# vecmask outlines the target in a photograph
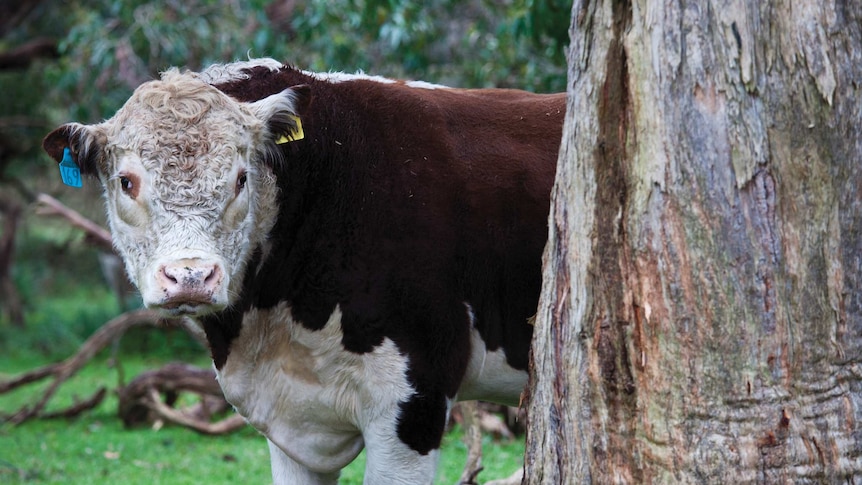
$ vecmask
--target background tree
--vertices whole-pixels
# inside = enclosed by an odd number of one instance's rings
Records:
[[[862,184],[859,80],[862,76],[862,5],[859,1],[673,2],[577,0],[572,11],[568,114],[553,201],[542,298],[537,321],[528,433],[527,483],[853,483],[862,477],[859,436],[862,407]]]

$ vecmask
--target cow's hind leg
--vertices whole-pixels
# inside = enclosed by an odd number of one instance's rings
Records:
[[[271,468],[274,485],[337,485],[339,475],[341,471],[337,471],[325,473],[315,472],[300,464],[289,457],[280,449],[274,444],[268,440],[271,462]]]

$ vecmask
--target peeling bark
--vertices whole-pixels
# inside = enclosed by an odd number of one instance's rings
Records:
[[[525,483],[851,483],[862,479],[862,371],[862,184],[859,80],[862,74],[862,2],[704,2],[580,1],[574,3],[571,36],[568,110],[552,202],[541,299],[534,338]]]

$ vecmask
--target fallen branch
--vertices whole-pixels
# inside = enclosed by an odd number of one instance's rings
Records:
[[[173,422],[207,434],[222,434],[244,427],[245,421],[236,415],[218,422],[209,422],[212,416],[230,409],[211,370],[200,369],[183,364],[170,364],[163,369],[143,374],[118,391],[120,398],[119,413],[127,427],[141,420],[164,420]],[[48,413],[43,410],[61,385],[76,373],[101,350],[117,340],[129,329],[143,325],[162,325],[165,321],[157,313],[147,310],[138,310],[123,314],[106,323],[84,343],[74,355],[62,362],[47,365],[24,373],[0,384],[0,394],[46,378],[54,379],[33,406],[24,405],[12,415],[0,415],[0,420],[18,424],[34,418],[71,417],[96,406],[105,398],[106,390],[102,388],[89,398],[62,410]],[[46,194],[38,194],[36,214],[63,217],[73,226],[84,231],[87,241],[113,254],[110,232]],[[200,403],[187,410],[176,410],[172,408],[176,395],[184,390],[199,393]],[[173,320],[197,340],[206,344],[202,329],[188,319]],[[168,396],[168,404],[158,398],[162,391]]]
[[[24,385],[52,376],[54,380],[43,393],[41,399],[32,406],[24,405],[16,412],[10,415],[0,416],[0,420],[20,424],[30,419],[43,416],[44,409],[59,387],[67,380],[74,375],[90,360],[99,352],[131,328],[148,325],[154,326],[163,325],[165,321],[155,312],[150,310],[135,310],[121,315],[107,322],[80,347],[77,353],[62,362],[48,365],[25,373],[6,382],[0,382],[0,393],[6,392]]]
[[[119,403],[119,415],[127,427],[148,423],[156,423],[162,420],[185,426],[201,433],[213,435],[229,433],[245,426],[245,421],[241,416],[235,415],[214,423],[210,420],[214,415],[229,411],[231,407],[224,398],[213,370],[200,368],[182,363],[170,363],[159,369],[143,373],[118,391]],[[177,409],[173,407],[180,392],[193,392],[200,398],[198,403],[185,409]]]
[[[37,196],[37,205],[36,212],[38,215],[51,216],[59,216],[68,220],[71,225],[84,231],[88,241],[102,249],[109,252],[114,251],[110,232],[102,227],[86,218],[76,211],[66,206],[56,199],[46,194],[42,193]]]
[[[4,382],[0,382],[0,394],[4,393],[21,386],[38,381],[48,376],[55,374],[62,365],[62,362],[47,365],[27,372],[13,379]]]
[[[159,393],[154,389],[150,389],[150,400],[152,408],[159,416],[168,421],[187,427],[204,434],[213,435],[226,434],[242,428],[247,424],[242,416],[235,414],[227,418],[217,422],[212,423],[203,421],[195,418],[181,411],[176,410],[168,406],[161,401]]]
[[[523,481],[524,477],[524,468],[522,467],[508,477],[501,479],[488,481],[483,485],[521,485]]]
[[[44,419],[65,418],[70,418],[78,415],[99,405],[104,399],[107,393],[105,387],[101,387],[89,398],[83,401],[78,402],[70,407],[60,411],[40,414],[40,417]]]

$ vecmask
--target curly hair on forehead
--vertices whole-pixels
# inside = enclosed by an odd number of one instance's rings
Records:
[[[255,132],[263,127],[261,121],[256,118],[252,112],[217,89],[199,79],[195,73],[183,73],[174,68],[162,74],[162,79],[142,84],[127,102],[106,125],[115,143],[139,151],[144,158],[161,163],[171,160],[186,165],[185,169],[193,169],[194,162],[188,159],[210,154],[215,149],[220,147],[220,151],[230,152],[245,132]]]
[[[138,87],[126,104],[117,114],[115,118],[148,118],[156,120],[163,124],[175,123],[183,127],[198,124],[215,112],[219,112],[218,116],[242,126],[248,126],[256,122],[250,112],[244,111],[224,93],[199,79],[195,73],[185,72],[173,68],[162,73],[161,79],[148,82]]]

